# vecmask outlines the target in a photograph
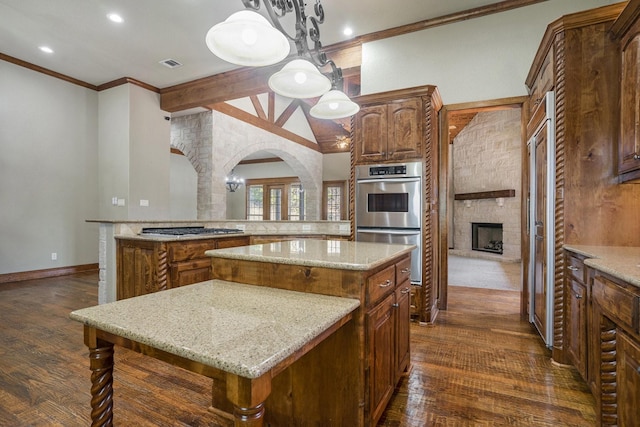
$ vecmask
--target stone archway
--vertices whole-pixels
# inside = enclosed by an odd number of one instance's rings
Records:
[[[322,189],[322,154],[289,140],[216,111],[211,111],[175,118],[172,122],[171,146],[182,151],[194,167],[198,175],[198,202],[197,215],[198,219],[226,219],[226,197],[225,178],[244,157],[259,151],[269,151],[283,159],[299,177],[305,191],[307,200],[306,213],[307,219],[316,220],[320,218]]]

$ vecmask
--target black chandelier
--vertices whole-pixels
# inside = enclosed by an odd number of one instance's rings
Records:
[[[323,7],[320,0],[316,0],[313,8],[315,16],[307,16],[304,0],[267,0],[263,2],[271,23],[257,12],[261,6],[260,0],[242,0],[246,9],[230,16],[227,20],[212,27],[207,34],[206,39],[207,45],[212,52],[224,60],[238,65],[251,66],[263,66],[278,63],[290,54],[290,41],[295,44],[298,57],[287,64],[281,70],[269,78],[269,87],[277,94],[291,98],[313,98],[322,96],[310,112],[313,117],[333,119],[351,116],[359,110],[359,106],[351,101],[341,90],[343,83],[342,71],[326,54],[322,49],[319,26],[324,22],[325,16]],[[295,34],[290,34],[283,26],[280,20],[290,13],[295,14]],[[327,67],[331,68],[324,75],[319,69]]]

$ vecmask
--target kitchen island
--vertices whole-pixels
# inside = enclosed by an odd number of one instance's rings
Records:
[[[274,426],[297,425],[375,426],[392,396],[397,383],[410,366],[409,326],[410,322],[410,280],[411,252],[416,246],[330,240],[304,239],[213,250],[205,252],[211,259],[214,279],[316,294],[328,295],[359,299],[361,306],[353,312],[353,320],[336,332],[333,337],[338,346],[321,345],[292,365],[272,383],[272,397],[281,396],[266,402],[269,422]],[[226,389],[224,379],[213,386],[213,407],[225,408],[226,398],[217,391]],[[310,393],[314,395],[314,405],[295,405],[296,398]],[[309,375],[320,372],[326,375],[318,375],[311,390],[307,385]],[[337,356],[340,360],[339,364],[332,363]],[[291,402],[283,406],[288,398]]]
[[[333,334],[352,321],[352,313],[359,305],[359,300],[325,296],[213,280],[188,286],[74,311],[69,317],[84,323],[85,343],[90,349],[92,426],[113,426],[113,393],[114,343],[212,378],[225,378],[225,388],[221,391],[233,408],[233,418],[236,426],[261,426],[265,409],[265,401],[271,392],[273,382],[299,359],[321,345],[334,347],[333,361],[328,361],[328,365],[340,363],[340,343],[333,340]],[[307,389],[313,390],[316,376],[331,376],[332,372],[310,372],[307,376]],[[314,397],[312,392],[294,397],[297,405],[313,404]]]

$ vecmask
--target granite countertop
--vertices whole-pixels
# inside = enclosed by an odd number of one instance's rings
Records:
[[[209,256],[220,258],[296,265],[351,270],[369,270],[385,263],[394,258],[409,253],[414,249],[415,245],[386,244],[335,240],[312,240],[303,239],[230,248],[210,250],[204,253]]]
[[[567,250],[586,256],[584,263],[588,266],[623,280],[633,285],[640,287],[640,247],[598,246],[574,245],[565,244],[563,247]]]
[[[250,235],[243,232],[238,232],[238,233],[202,234],[189,234],[179,235],[157,234],[146,234],[118,235],[114,236],[115,239],[126,240],[135,240],[159,242],[187,241],[196,240],[222,239],[226,238],[246,236],[249,237]]]
[[[355,299],[327,296],[214,280],[78,310],[70,314],[71,319],[102,330],[247,378],[258,378],[357,308],[361,304]]]

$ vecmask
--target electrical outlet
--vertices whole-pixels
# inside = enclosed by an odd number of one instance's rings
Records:
[[[311,231],[311,225],[307,224],[303,224],[302,227],[302,231]]]
[[[114,198],[113,196],[111,202],[113,206],[117,206],[118,204],[118,198],[116,195]]]
[[[125,206],[125,199],[117,199],[117,206],[121,206],[119,207]]]
[[[57,254],[56,252],[52,252],[51,255],[51,260],[53,261],[57,260]]]
[[[140,199],[140,206],[143,207],[148,207],[149,205],[149,200],[144,199]]]

